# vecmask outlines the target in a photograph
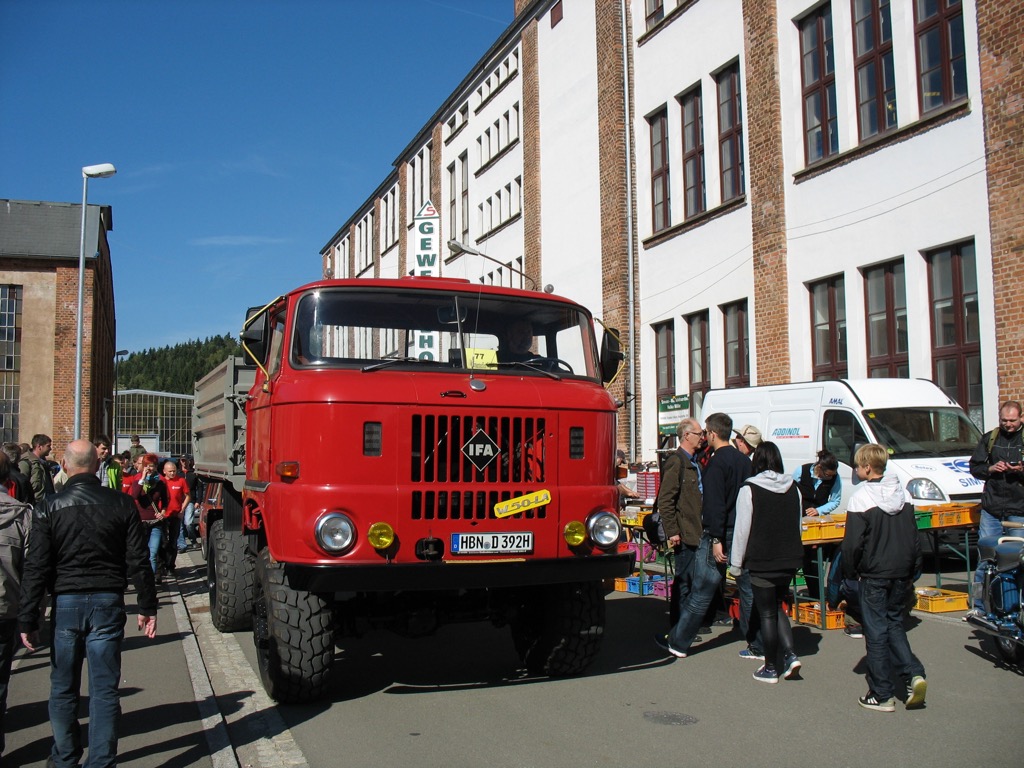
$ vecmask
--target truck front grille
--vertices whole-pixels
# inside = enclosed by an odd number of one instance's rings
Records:
[[[455,490],[451,491],[413,491],[412,496],[412,504],[411,515],[413,520],[475,520],[496,519],[493,510],[496,503],[528,493],[524,490],[494,491]],[[517,519],[545,519],[547,506],[539,506],[516,514]]]
[[[530,492],[546,480],[545,459],[545,421],[544,417],[492,416],[468,413],[455,415],[412,414],[410,429],[412,449],[409,480],[413,484],[431,487],[414,493],[413,519],[484,519],[492,514],[493,505],[500,501]],[[480,430],[497,445],[498,455],[481,470],[462,451],[463,446]],[[468,487],[477,484],[513,486],[483,491]],[[542,508],[537,511],[537,517],[543,517]]]

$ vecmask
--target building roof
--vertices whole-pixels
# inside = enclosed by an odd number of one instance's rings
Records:
[[[0,256],[49,259],[78,258],[81,244],[81,204],[40,201],[24,201],[0,199]],[[86,258],[92,258],[98,250],[99,236],[98,227],[101,217],[107,232],[112,230],[112,212],[109,206],[89,205],[86,226]]]

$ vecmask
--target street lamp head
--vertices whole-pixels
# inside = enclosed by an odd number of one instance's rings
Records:
[[[465,254],[481,256],[487,258],[487,256],[474,248],[454,239],[450,239],[447,243],[450,250],[454,255]]]
[[[92,178],[105,178],[110,177],[116,174],[116,168],[110,162],[101,164],[86,166],[82,168],[83,177]]]
[[[125,349],[123,350],[119,350],[115,352],[115,357],[120,357],[128,354],[129,350]]]

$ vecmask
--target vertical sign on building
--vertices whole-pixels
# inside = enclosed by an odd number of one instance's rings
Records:
[[[440,249],[439,232],[440,214],[429,199],[424,204],[414,218],[414,275],[440,277]],[[436,332],[417,331],[414,336],[414,355],[423,360],[438,360],[440,352],[440,335]]]

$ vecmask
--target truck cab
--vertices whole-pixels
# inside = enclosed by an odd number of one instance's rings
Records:
[[[315,697],[306,684],[315,674],[281,669],[283,656],[299,654],[312,617],[295,615],[292,626],[279,626],[277,601],[285,587],[330,620],[329,634],[361,617],[417,634],[458,614],[511,625],[516,648],[533,669],[551,674],[579,672],[597,652],[603,615],[602,580],[629,573],[633,559],[616,551],[620,536],[614,468],[617,403],[604,387],[623,359],[613,335],[598,349],[592,317],[585,308],[558,296],[441,278],[415,277],[392,280],[329,280],[302,286],[250,312],[240,337],[253,366],[249,390],[227,394],[232,376],[211,374],[209,387],[225,389],[218,397],[197,389],[197,468],[204,453],[230,454],[244,434],[244,470],[222,476],[220,520],[210,524],[211,598],[215,624],[227,631],[252,620],[265,685],[278,700],[297,701]],[[230,397],[242,408],[231,419],[245,423],[241,432],[204,422],[204,407],[217,414]],[[593,639],[566,645],[565,631]],[[586,629],[574,617],[586,616]]]

